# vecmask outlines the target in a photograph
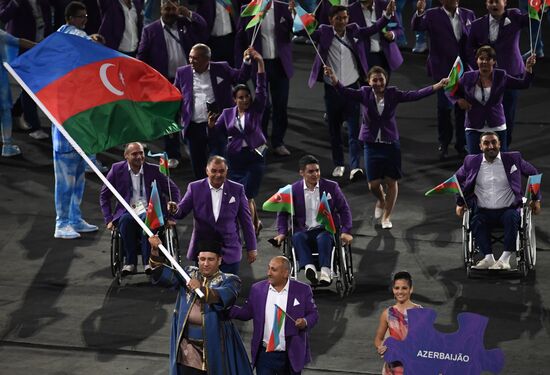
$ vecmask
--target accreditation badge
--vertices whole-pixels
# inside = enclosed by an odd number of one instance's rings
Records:
[[[139,216],[146,213],[146,208],[143,203],[142,201],[137,201],[132,207],[135,213]]]

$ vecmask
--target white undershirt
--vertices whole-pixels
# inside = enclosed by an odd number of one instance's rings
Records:
[[[515,197],[508,180],[501,157],[500,152],[493,162],[489,164],[484,155],[476,180],[474,191],[477,198],[478,206],[482,208],[493,209],[497,209],[509,207],[514,203]],[[513,173],[520,173],[517,170]]]
[[[206,106],[206,102],[214,103],[215,99],[210,74],[209,66],[203,73],[198,73],[193,70],[193,112],[192,121],[196,123],[207,122],[208,118],[208,111]]]
[[[143,166],[141,167],[139,172],[136,175],[132,170],[128,164],[128,169],[130,174],[132,186],[132,196],[130,200],[130,205],[135,206],[137,202],[141,201],[146,209],[148,203],[146,197],[145,189],[145,185],[142,179],[144,178]],[[140,193],[140,185],[142,190]]]
[[[273,4],[272,4],[265,17],[261,24],[262,50],[262,55],[264,59],[275,59],[277,56],[275,41],[275,17],[273,8]]]
[[[372,11],[368,10],[368,8],[362,8],[363,15],[366,23],[366,26],[369,27],[376,23],[377,19],[376,18],[375,7],[374,9],[375,4],[373,3],[372,7]],[[370,52],[377,53],[375,52],[380,52],[381,48],[380,43],[380,36],[378,32],[370,36]]]
[[[211,33],[211,36],[216,36],[216,37],[228,35],[232,32],[232,28],[230,16],[228,11],[217,1],[215,1],[215,13],[214,22]]]
[[[343,86],[348,86],[356,82],[359,78],[357,63],[353,54],[349,48],[339,41],[336,32],[334,32],[334,37],[328,51],[327,65],[332,67],[336,76]],[[341,39],[351,47],[351,43],[346,38],[346,34]],[[325,76],[325,82],[331,84],[330,79]]]
[[[265,309],[265,320],[264,325],[263,342],[267,347],[275,318],[275,304],[281,308],[285,313],[287,310],[287,306],[289,283],[289,279],[284,287],[279,293],[273,286],[269,286]],[[275,351],[286,351],[285,326],[283,323],[279,333],[279,344],[275,347]],[[285,318],[285,320],[289,318]]]
[[[305,223],[308,230],[320,226],[316,219],[320,203],[320,198],[319,183],[315,186],[313,190],[308,190],[305,180],[303,181],[304,195],[305,208],[306,216],[306,221]]]
[[[491,15],[489,15],[489,42],[494,43],[498,37],[499,29],[499,23],[500,21],[496,19]]]
[[[446,9],[443,6],[443,9],[449,18],[456,40],[459,41],[462,35],[462,29],[461,20],[459,14],[459,9],[457,8],[455,12],[454,16]]]
[[[215,221],[217,221],[220,213],[223,194],[223,188],[224,184],[222,184],[220,188],[216,189],[208,182],[210,188],[211,194],[212,203],[213,215],[214,215]]]
[[[124,21],[125,27],[121,41],[118,50],[124,52],[132,52],[136,51],[138,44],[139,40],[137,22],[138,18],[137,13],[135,7],[131,1],[131,8],[129,8],[123,0],[119,0],[123,10],[124,16]]]
[[[173,37],[174,36],[179,39],[180,36],[178,30],[177,26],[177,22],[174,22],[171,27],[167,25],[161,20],[161,24],[163,28],[164,37],[166,42],[168,58],[168,76],[171,78],[175,77],[177,69],[181,66],[187,65],[187,60],[183,51],[181,44]],[[169,33],[165,28],[169,28]],[[172,36],[170,32],[174,35]]]

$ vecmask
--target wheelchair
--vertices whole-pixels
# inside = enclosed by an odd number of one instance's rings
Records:
[[[336,289],[340,297],[344,297],[351,294],[355,288],[356,282],[353,271],[352,250],[351,245],[342,245],[339,231],[334,235],[335,241],[332,249],[331,256],[331,285],[334,280]],[[291,272],[290,274],[293,279],[298,279],[299,268],[297,258],[294,247],[292,244],[292,236],[289,232],[284,241],[282,247],[283,255],[289,259],[291,266]],[[316,267],[319,269],[318,259],[319,253],[313,252],[312,254]],[[311,285],[313,289],[323,287],[318,285]]]
[[[520,224],[516,241],[516,249],[515,253],[516,267],[506,272],[514,272],[518,273],[522,279],[527,279],[530,275],[534,276],[535,272],[536,258],[536,239],[534,221],[532,217],[532,210],[524,196],[520,212]],[[475,264],[481,253],[477,246],[472,232],[470,226],[472,211],[469,209],[464,211],[462,226],[462,233],[463,241],[462,245],[463,251],[463,259],[467,277],[471,279],[473,271],[482,272],[485,270],[476,270],[472,268]],[[495,228],[498,229],[491,234],[492,240],[492,244],[503,243],[503,228]]]
[[[122,269],[124,265],[124,254],[122,237],[118,228],[115,226],[111,233],[110,267],[112,276],[114,277],[119,285],[122,283],[123,276],[122,273]],[[179,241],[176,228],[171,226],[164,226],[158,233],[164,245],[174,259],[180,264],[182,264],[182,257],[179,245]],[[137,254],[141,254],[141,249],[139,249]]]

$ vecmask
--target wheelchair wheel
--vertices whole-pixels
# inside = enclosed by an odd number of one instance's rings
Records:
[[[338,276],[336,284],[336,288],[339,294],[342,298],[346,295],[349,288],[349,283],[347,278],[346,271],[345,248],[340,243],[340,241],[337,241],[337,245],[339,250],[337,253]]]
[[[283,256],[285,256],[289,261],[291,266],[290,275],[291,278],[296,279],[299,271],[297,268],[297,262],[291,239],[287,236],[283,242],[282,247]]]
[[[111,231],[111,247],[110,258],[111,262],[110,265],[111,273],[113,277],[117,277],[117,275],[121,270],[120,252],[121,252],[120,246],[121,248],[120,235],[116,229]]]
[[[347,295],[349,295],[355,290],[356,282],[354,275],[353,268],[352,253],[352,249],[350,245],[346,245],[348,246],[345,246],[345,253],[346,267],[347,265],[345,276],[348,282],[348,286]]]
[[[537,251],[535,228],[532,219],[532,214],[529,208],[526,213],[525,220],[525,233],[524,237],[525,243],[525,260],[528,270],[534,270],[536,263],[536,249]]]
[[[170,254],[176,261],[180,266],[182,263],[182,259],[181,252],[179,248],[179,241],[176,229],[171,227],[167,227],[164,232],[164,242],[166,247]]]

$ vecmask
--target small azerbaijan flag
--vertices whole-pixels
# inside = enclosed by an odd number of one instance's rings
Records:
[[[159,228],[164,225],[164,220],[161,205],[160,198],[157,187],[156,180],[152,181],[152,187],[149,201],[146,213],[145,225],[153,231]]]
[[[77,36],[56,32],[6,66],[9,71],[31,96],[54,123],[61,125],[75,142],[88,154],[97,153],[117,145],[135,141],[156,139],[164,135],[179,131],[180,127],[174,122],[181,99],[181,94],[173,85],[147,64],[101,45]]]
[[[275,310],[274,313],[274,319],[272,328],[266,348],[266,352],[273,352],[277,347],[280,343],[279,336],[280,332],[284,325],[286,314],[278,305],[274,305]]]
[[[263,0],[263,1],[257,11],[253,14],[253,18],[250,21],[245,28],[245,30],[246,30],[259,24],[262,22],[270,8],[272,4],[272,0]]]
[[[267,0],[251,0],[246,6],[241,13],[241,17],[244,17],[253,16],[259,13],[261,9],[263,4],[262,3]],[[270,1],[272,0],[268,0],[266,1]]]
[[[449,80],[448,84],[444,88],[446,94],[450,96],[454,96],[458,88],[458,83],[464,72],[464,67],[462,62],[459,56],[458,56],[455,61],[448,76]]]
[[[314,15],[306,12],[300,5],[296,4],[295,11],[296,9],[296,15],[294,16],[293,29],[293,33],[297,33],[305,29],[310,36],[317,28],[317,22]]]
[[[218,3],[223,6],[226,11],[230,14],[233,14],[233,7],[231,1],[232,0],[217,0]]]
[[[316,219],[318,223],[324,225],[325,230],[329,232],[334,235],[336,232],[335,224],[330,210],[330,207],[326,193],[327,192],[323,192],[322,198],[321,198]]]
[[[540,186],[542,177],[542,174],[538,174],[536,175],[532,175],[528,177],[526,192],[525,197],[529,200],[530,200],[535,196],[537,195],[540,190]]]
[[[262,208],[264,211],[275,212],[287,212],[292,215],[294,215],[293,204],[292,189],[292,185],[287,185],[277,190],[279,191],[263,203]]]
[[[425,196],[439,195],[444,194],[461,194],[462,196],[461,190],[455,174],[453,176],[425,193]]]
[[[171,175],[170,174],[169,172],[168,161],[168,156],[166,152],[161,153],[153,154],[149,151],[150,152],[146,155],[149,157],[159,157],[159,171],[163,174],[167,176]]]
[[[528,3],[528,10],[529,18],[534,19],[540,21],[540,13],[539,13],[541,9],[541,0],[529,0]]]

